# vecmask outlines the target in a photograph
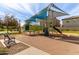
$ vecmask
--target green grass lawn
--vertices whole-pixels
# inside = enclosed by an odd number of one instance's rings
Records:
[[[61,31],[64,33],[68,33],[79,34],[79,31]]]
[[[8,31],[8,33],[20,33],[17,31]],[[0,31],[0,35],[1,34],[7,33],[7,31]]]

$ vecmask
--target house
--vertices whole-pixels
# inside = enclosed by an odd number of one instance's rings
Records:
[[[63,29],[72,30],[79,30],[79,16],[74,16],[67,18],[63,19]]]

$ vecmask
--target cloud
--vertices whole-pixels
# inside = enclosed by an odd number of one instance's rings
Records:
[[[30,14],[34,14],[30,7],[30,4],[26,3],[1,3],[7,7],[9,7],[18,11],[27,13],[28,11]]]
[[[55,3],[55,5],[62,9],[64,9],[68,8],[68,6],[72,3]]]
[[[70,11],[70,14],[76,15],[79,14],[79,4],[74,8],[72,8],[74,9]]]
[[[0,11],[0,16],[4,16],[5,14],[5,13]]]
[[[20,7],[20,8],[24,9],[25,12],[28,12],[33,15],[34,13],[31,9],[31,4],[27,3],[22,3],[18,4]]]
[[[61,19],[59,20],[63,19],[73,16],[79,16],[79,4],[74,3],[76,4],[72,3],[71,5],[71,3],[67,5],[66,8],[64,7],[66,11],[67,11],[69,15],[65,15],[65,16],[58,17],[58,19]],[[68,7],[67,8],[67,6],[68,6]],[[67,10],[68,9],[70,10]]]

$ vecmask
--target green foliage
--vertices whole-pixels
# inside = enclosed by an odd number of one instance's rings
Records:
[[[31,26],[29,24],[25,24],[25,29],[26,31],[29,30],[29,26]]]
[[[39,31],[43,29],[43,27],[41,26],[36,25],[32,25],[31,27],[30,25],[30,30],[37,31]]]
[[[18,27],[19,24],[17,20],[14,16],[10,16],[6,15],[3,22],[5,24],[2,26],[8,26],[9,29],[13,29]]]
[[[19,31],[19,23],[15,17],[11,15],[5,15],[4,20],[1,20],[0,18],[0,31],[8,31],[6,30],[11,31],[15,31],[15,30]]]
[[[25,25],[25,31],[28,31],[30,27],[30,23],[32,23],[28,20],[26,20],[25,23],[24,27]]]

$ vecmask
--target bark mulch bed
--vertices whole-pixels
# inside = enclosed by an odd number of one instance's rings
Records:
[[[29,46],[22,43],[18,43],[14,45],[9,48],[8,49],[8,55],[12,55],[17,53],[25,49],[29,48]]]
[[[0,41],[0,55],[12,55],[17,53],[25,49],[29,48],[29,46],[22,43],[18,43],[14,45],[9,48],[4,47],[2,43]]]
[[[55,39],[60,40],[71,43],[79,44],[79,37],[78,36],[74,36],[70,35],[71,36],[63,35],[57,34],[59,35],[56,34],[55,36],[55,34],[50,37],[51,38]]]

